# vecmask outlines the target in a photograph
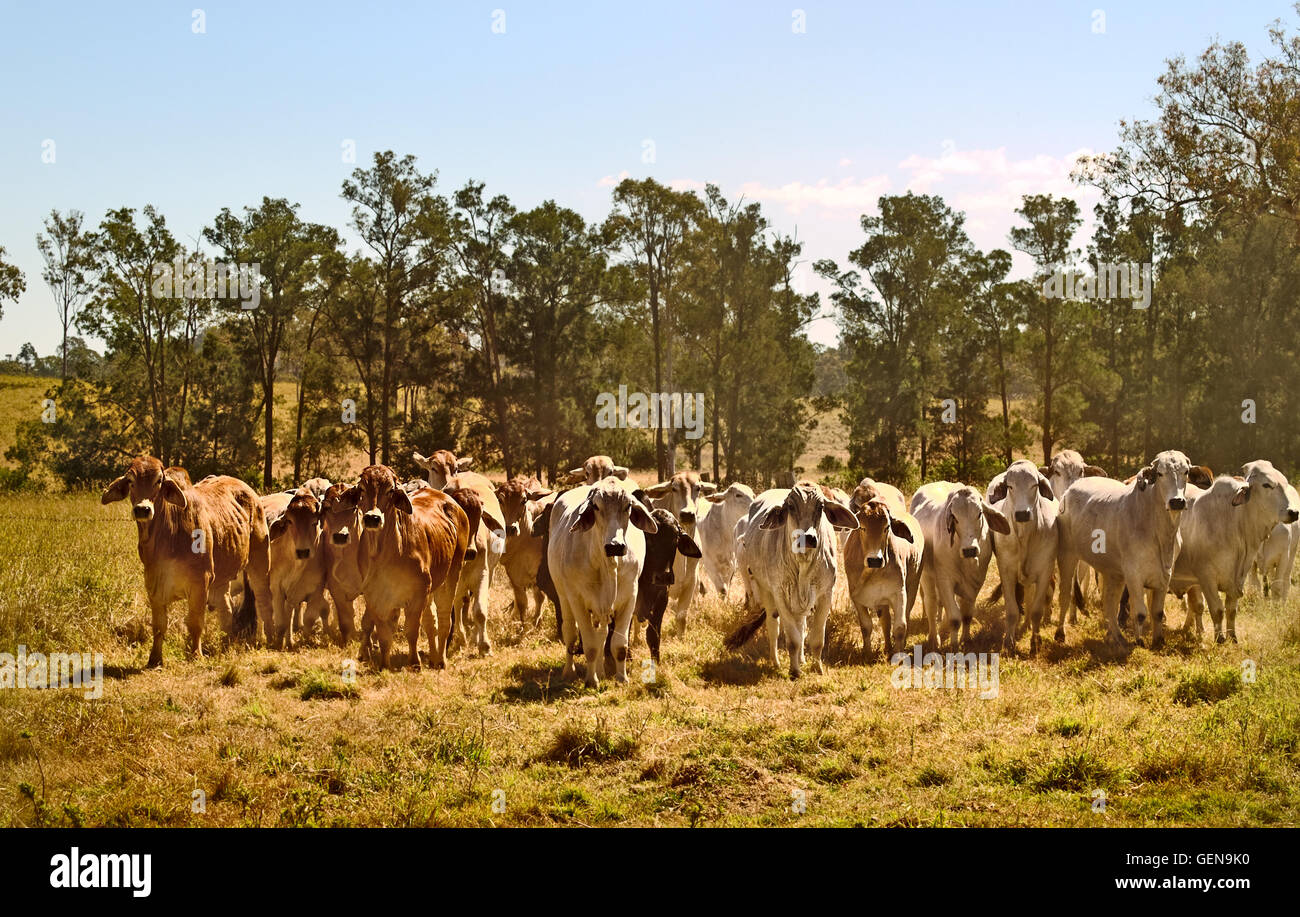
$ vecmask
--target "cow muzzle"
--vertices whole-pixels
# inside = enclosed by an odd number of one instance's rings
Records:
[[[517,523],[513,523],[506,527],[505,532],[508,537],[515,537],[519,535],[519,527]]]
[[[311,555],[311,548],[297,548],[295,552],[297,558],[301,560],[309,559]]]
[[[383,515],[377,512],[368,512],[363,515],[363,523],[366,529],[371,529],[379,528],[383,522]]]
[[[1294,523],[1300,519],[1300,510],[1293,509],[1289,509],[1286,513],[1286,523]]]
[[[1186,509],[1186,499],[1183,497],[1173,497],[1168,500],[1168,507],[1170,510],[1179,511]]]
[[[963,547],[961,553],[963,558],[973,559],[979,556],[979,548],[972,546],[970,547]]]
[[[1027,509],[1017,509],[1014,513],[1014,520],[1019,523],[1024,523],[1029,522],[1031,518],[1031,512]]]
[[[626,544],[618,543],[608,543],[604,545],[604,552],[606,557],[623,557],[626,553]]]
[[[349,536],[347,530],[341,530],[332,534],[332,542],[336,545],[346,545],[349,540]]]
[[[793,551],[798,554],[814,551],[818,550],[818,538],[816,534],[811,532],[804,532],[800,533],[796,533],[793,538]]]
[[[866,557],[866,563],[867,567],[876,569],[884,567],[884,557],[880,555]]]
[[[147,521],[151,519],[153,515],[153,506],[149,503],[137,504],[133,506],[133,515],[136,520]]]
[[[651,580],[652,585],[657,585],[664,586],[673,585],[675,581],[674,575],[671,570],[666,572],[657,572],[652,575]]]
[[[683,511],[680,515],[680,522],[684,525],[690,525],[695,523],[696,519],[696,514],[691,511]]]

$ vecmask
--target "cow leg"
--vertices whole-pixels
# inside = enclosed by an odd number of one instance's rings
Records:
[[[1018,630],[1020,625],[1021,615],[1017,574],[1018,562],[1013,568],[1010,562],[1007,566],[1012,569],[1004,569],[1002,557],[998,556],[996,560],[1005,607],[1004,650],[1013,656],[1016,652]],[[1031,639],[1031,652],[1034,644]]]
[[[209,593],[209,602],[217,611],[220,624],[224,635],[228,641],[233,633],[233,613],[231,595],[224,584],[218,591],[214,585],[215,595]]]
[[[429,641],[429,665],[437,670],[446,668],[449,645],[451,639],[454,623],[453,619],[455,610],[455,591],[456,585],[449,573],[447,578],[433,593],[434,606],[436,607],[437,631],[435,635],[426,623],[426,635]]]
[[[356,630],[354,604],[355,596],[341,593],[342,601],[331,592],[339,633],[339,643],[340,647],[346,647]]]
[[[1102,601],[1108,629],[1107,640],[1113,644],[1123,646],[1125,642],[1120,632],[1118,622],[1120,596],[1124,588],[1124,582],[1119,576],[1102,575]]]
[[[362,616],[360,635],[358,661],[370,662],[372,651],[371,639],[374,628],[374,617],[368,605]]]
[[[167,603],[158,600],[150,596],[151,611],[152,645],[147,667],[159,667],[163,665],[162,650],[168,624],[168,616]]]
[[[863,638],[864,664],[869,662],[871,657],[871,640],[873,628],[873,610],[866,606],[859,604],[855,598],[850,594],[849,600],[857,618]],[[889,638],[888,631],[886,628],[883,632],[887,653]]]
[[[792,614],[781,616],[781,621],[784,626],[787,648],[790,658],[789,674],[792,679],[796,679],[801,676],[804,657],[804,644],[807,616],[806,612],[798,615]]]
[[[885,644],[885,659],[889,661],[895,653],[903,651],[907,642],[908,630],[908,604],[905,586],[885,605],[881,607],[880,620],[882,628],[882,635],[886,637]]]
[[[481,578],[473,595],[471,606],[474,617],[474,625],[477,649],[482,656],[492,656],[492,646],[488,638],[487,629],[487,613],[489,598],[490,573]]]
[[[188,633],[187,650],[187,657],[194,658],[202,658],[202,637],[205,615],[207,607],[207,590],[200,588],[192,588],[187,597],[188,601],[186,623]]]
[[[831,597],[828,591],[825,595],[819,598],[815,606],[811,624],[811,631],[809,635],[809,652],[814,670],[818,674],[824,674],[823,652],[824,648],[827,619],[831,610]]]
[[[1234,643],[1238,642],[1235,630],[1235,621],[1240,595],[1235,589],[1226,593],[1225,614],[1226,629],[1228,639]]]
[[[304,633],[313,631],[319,622],[323,634],[326,629],[323,622],[328,619],[329,609],[323,591],[317,591],[308,596],[306,602],[306,611],[304,617]]]
[[[1210,617],[1214,627],[1215,639],[1216,643],[1223,643],[1225,639],[1223,629],[1223,620],[1224,614],[1223,604],[1217,589],[1213,588],[1208,589],[1200,588],[1201,595],[1209,611]]]
[[[668,598],[666,591],[658,586],[649,615],[646,627],[646,641],[651,657],[657,665],[660,659],[661,634],[663,617],[666,610]],[[631,623],[634,632],[639,628],[635,617]]]
[[[1142,586],[1140,578],[1133,578],[1128,584],[1130,611],[1132,616],[1135,641],[1136,645],[1141,646],[1145,645],[1146,634],[1151,623],[1151,614],[1148,602],[1148,591]]]
[[[926,649],[937,648],[939,640],[938,633],[938,623],[940,611],[937,589],[933,572],[929,570],[923,570],[921,576],[921,595],[923,606],[923,610],[927,620],[928,629]]]
[[[380,658],[379,670],[387,670],[390,665],[392,637],[392,622],[391,611],[376,609],[372,619],[376,636],[378,641]]]
[[[292,649],[292,638],[290,632],[290,627],[292,612],[281,590],[277,589],[272,595],[272,637],[267,641],[272,649]]]
[[[418,651],[418,643],[421,624],[425,624],[426,632],[430,629],[428,625],[432,618],[431,603],[431,596],[427,591],[416,597],[415,602],[406,606],[405,613],[405,627],[408,646],[408,668],[412,671],[419,671],[421,667]]]
[[[1057,626],[1054,636],[1055,641],[1060,643],[1065,641],[1065,626],[1067,614],[1067,604],[1070,608],[1072,625],[1077,621],[1077,614],[1074,609],[1081,592],[1077,577],[1079,564],[1078,558],[1074,551],[1066,547],[1064,534],[1061,538],[1062,543],[1058,554],[1058,581],[1063,584],[1070,584],[1067,595],[1063,594],[1060,599]]]
[[[779,644],[781,624],[778,613],[773,610],[766,611],[767,620],[767,633],[769,645],[769,657],[774,668],[779,668]]]
[[[959,647],[959,639],[965,639],[965,629],[963,625],[963,610],[955,592],[955,584],[945,583],[939,589],[942,606],[944,612],[949,650],[956,651]]]
[[[675,631],[678,636],[685,635],[687,628],[687,614],[693,595],[693,588],[689,582],[684,584],[675,600],[675,622],[676,626]]]
[[[1202,616],[1204,604],[1199,587],[1193,587],[1188,590],[1184,598],[1185,607],[1186,611],[1182,628],[1183,633],[1193,633],[1199,643],[1201,641],[1203,632]]]
[[[596,626],[593,620],[592,611],[584,605],[579,607],[576,617],[578,627],[581,637],[582,649],[586,662],[585,685],[590,688],[596,688],[603,673],[603,660],[605,644],[605,626]]]
[[[626,669],[627,661],[629,657],[628,644],[628,629],[633,621],[634,600],[627,600],[621,608],[616,608],[611,643],[611,654],[614,665],[614,679],[621,684],[626,684],[628,680]]]
[[[521,628],[524,629],[528,626],[529,610],[528,589],[521,583],[516,583],[512,577],[510,581],[513,595],[514,608],[518,616]]]

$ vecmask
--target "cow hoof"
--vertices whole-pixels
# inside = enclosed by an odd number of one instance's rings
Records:
[[[801,676],[801,672],[798,670],[791,670],[789,676],[791,680],[798,680]]]
[[[161,653],[151,653],[148,661],[146,665],[147,668],[161,668],[163,665],[163,661]]]
[[[1159,650],[1164,646],[1165,642],[1163,635],[1158,637],[1153,637],[1151,644],[1151,650]]]
[[[1228,637],[1234,644],[1238,642],[1235,632],[1229,631]]]
[[[1065,628],[1059,625],[1054,634],[1054,639],[1057,643],[1061,643],[1065,642]]]
[[[1222,644],[1225,642],[1225,638],[1223,634],[1216,634],[1215,640],[1217,644]]]

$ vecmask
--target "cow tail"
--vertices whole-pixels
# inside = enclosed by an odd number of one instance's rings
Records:
[[[243,598],[239,608],[233,616],[232,628],[234,636],[251,639],[256,633],[258,617],[256,603],[256,596],[246,575],[243,580],[244,584]]]
[[[1084,597],[1079,580],[1076,576],[1073,580],[1073,595],[1075,607],[1079,609],[1084,609]]]
[[[760,608],[756,613],[746,620],[724,640],[724,646],[730,650],[738,650],[763,626],[766,616],[766,611]]]

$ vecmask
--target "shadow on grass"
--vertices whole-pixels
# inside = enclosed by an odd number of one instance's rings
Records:
[[[496,698],[507,703],[548,703],[580,694],[586,689],[581,676],[583,663],[579,662],[579,674],[572,679],[567,680],[562,677],[563,663],[542,662],[538,663],[519,663],[512,666],[506,676],[513,682],[496,692]]]

